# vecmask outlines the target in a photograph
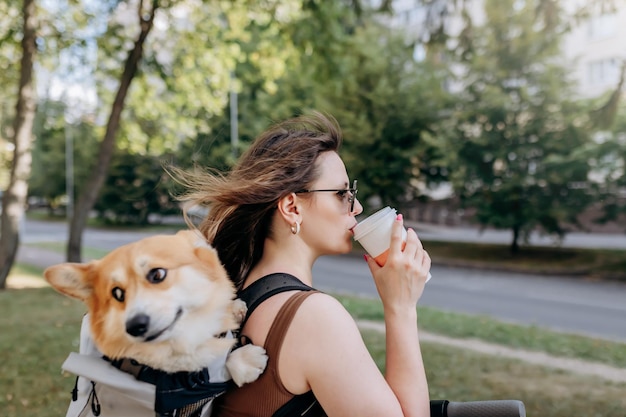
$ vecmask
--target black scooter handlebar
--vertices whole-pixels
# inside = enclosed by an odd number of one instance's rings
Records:
[[[452,402],[445,400],[434,400],[430,402],[431,417],[526,417],[525,407],[522,401],[516,400],[496,400],[482,401],[460,402]]]

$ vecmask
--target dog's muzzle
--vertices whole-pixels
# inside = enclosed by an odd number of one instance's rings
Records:
[[[150,316],[143,313],[137,314],[126,321],[126,332],[133,337],[144,337],[146,341],[152,341],[156,339],[165,332],[173,327],[180,317],[182,316],[183,310],[179,308],[172,322],[164,328],[152,334],[148,334],[150,329]]]

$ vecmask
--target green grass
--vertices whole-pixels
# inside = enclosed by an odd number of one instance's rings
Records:
[[[516,399],[524,401],[527,416],[554,417],[588,416],[601,417],[623,416],[626,408],[625,384],[616,384],[592,377],[576,375],[514,360],[491,356],[431,343],[422,343],[422,352],[427,375],[431,399],[446,399],[454,401],[474,401],[498,399]],[[384,337],[379,333],[371,331],[363,331],[364,339],[370,351],[382,370],[384,364]]]
[[[62,362],[70,351],[77,350],[80,321],[85,309],[82,304],[59,295],[49,288],[10,290],[0,291],[0,304],[2,311],[0,318],[0,383],[0,407],[3,416],[30,416],[49,417],[65,415],[73,380],[71,376],[62,374],[60,368]]]
[[[420,329],[452,337],[465,338],[474,338],[510,347],[544,352],[553,355],[588,360],[626,368],[626,344],[618,343],[571,334],[553,332],[534,326],[528,326],[505,323],[483,316],[462,314],[442,311],[418,305],[418,320]],[[374,320],[383,321],[382,303],[378,300],[341,295],[335,295],[356,319]]]
[[[0,408],[3,417],[31,416],[48,417],[65,415],[74,379],[71,375],[61,374],[60,367],[69,352],[77,350],[80,322],[85,309],[81,303],[58,294],[50,288],[7,290],[0,292]],[[625,384],[615,384],[596,378],[579,376],[565,372],[431,343],[423,343],[423,354],[428,375],[431,398],[464,401],[495,399],[519,399],[525,402],[528,416],[556,417],[576,415],[587,416],[621,416],[626,408]],[[537,328],[511,325],[480,317],[447,313],[418,307],[421,329],[459,337],[470,336],[511,346],[523,347],[560,355],[600,361],[621,366],[626,362],[619,352],[626,352],[626,345],[545,331]],[[356,318],[379,320],[382,316],[382,308],[379,301],[354,297],[338,296]],[[363,331],[364,338],[377,364],[384,369],[384,337],[379,332]],[[40,275],[41,270],[19,267],[11,275]]]
[[[508,246],[503,245],[456,242],[424,241],[424,246],[428,251],[434,263],[441,262],[463,266],[472,266],[511,269],[515,271],[548,274],[558,274],[577,275],[599,279],[613,279],[626,281],[626,250],[565,248],[540,246],[522,247],[519,253],[512,255]]]

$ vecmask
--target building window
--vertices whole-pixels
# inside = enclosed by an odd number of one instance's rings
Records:
[[[617,23],[618,21],[616,13],[607,13],[589,18],[587,25],[588,38],[592,41],[602,39],[616,35],[617,31]]]
[[[589,85],[601,85],[611,83],[616,83],[618,79],[620,70],[620,63],[618,59],[612,58],[607,58],[605,59],[597,60],[587,63],[587,81]]]

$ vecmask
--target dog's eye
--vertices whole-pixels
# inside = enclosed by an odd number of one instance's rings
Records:
[[[120,302],[124,302],[125,296],[125,291],[119,287],[114,287],[112,290],[112,295],[114,299]]]
[[[167,270],[163,268],[154,268],[149,271],[146,278],[149,282],[154,283],[159,283],[163,281],[166,277],[167,275]]]

